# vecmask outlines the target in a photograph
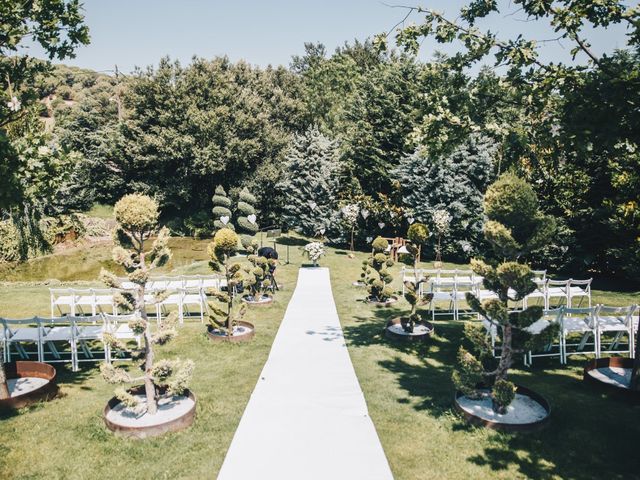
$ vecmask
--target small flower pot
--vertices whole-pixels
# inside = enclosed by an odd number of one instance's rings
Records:
[[[214,342],[230,342],[235,343],[246,342],[252,340],[255,334],[255,329],[254,325],[248,322],[238,321],[235,329],[238,331],[232,335],[228,335],[222,330],[215,328],[211,325],[207,325],[207,337]]]
[[[493,411],[492,399],[487,397],[477,400],[466,397],[462,392],[456,392],[454,399],[454,407],[468,423],[496,430],[511,432],[517,432],[534,431],[544,427],[548,422],[551,412],[550,406],[546,399],[537,393],[522,386],[516,385],[516,398],[506,409],[506,413],[497,413]],[[489,393],[488,388],[485,393]]]
[[[0,400],[0,410],[11,410],[26,407],[41,401],[45,401],[53,399],[58,394],[58,388],[56,382],[56,372],[55,368],[48,364],[34,361],[17,361],[5,364],[5,371],[8,382],[14,383],[13,381],[21,382],[30,379],[35,380],[32,386],[25,385],[23,392],[14,394],[9,398]]]
[[[103,413],[103,418],[107,428],[120,436],[136,439],[142,439],[156,437],[168,433],[182,430],[193,424],[196,414],[196,396],[188,390],[178,397],[162,397],[165,389],[160,389],[161,397],[157,414],[153,416],[145,415],[138,416],[125,412],[120,405],[120,400],[115,397],[111,398],[105,407]],[[127,391],[133,395],[144,395],[144,386],[138,386]]]
[[[406,342],[422,342],[427,340],[434,330],[433,325],[427,321],[420,321],[415,323],[414,330],[413,332],[406,332],[402,327],[402,326],[407,317],[396,317],[387,322],[384,333],[387,338],[397,341]]]

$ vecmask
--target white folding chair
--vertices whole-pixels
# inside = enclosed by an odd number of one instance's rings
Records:
[[[460,305],[467,302],[466,297],[467,292],[476,294],[477,284],[473,282],[470,276],[468,277],[464,276],[460,281],[457,277],[454,285],[454,289],[452,293],[454,316],[454,320],[458,320],[460,316]],[[463,313],[467,313],[471,310],[463,311]]]
[[[546,283],[546,308],[548,309],[565,305],[569,307],[569,286],[570,280],[554,280],[548,279]],[[556,303],[552,301],[554,299],[559,301]]]
[[[177,309],[180,323],[183,323],[184,315],[184,309],[183,311],[184,304],[185,290],[181,288],[177,291],[168,295],[164,300],[156,305],[156,315],[158,324],[161,321],[163,313],[168,314],[170,306],[175,306]]]
[[[93,316],[69,317],[75,329],[76,351],[76,370],[80,362],[94,362],[100,360],[97,355],[102,354],[102,359],[108,362],[108,347],[104,341],[103,335],[107,330],[106,321],[104,315],[99,314]],[[98,347],[102,347],[102,350],[96,350],[96,343]]]
[[[544,310],[541,318],[525,329],[532,334],[538,334],[550,326],[554,324],[561,326],[564,313],[564,307],[559,307],[559,308],[548,310]],[[536,352],[529,351],[525,355],[524,362],[526,366],[531,366],[533,362],[533,358],[540,357],[559,357],[560,363],[563,363],[564,358],[562,346],[562,335],[560,334],[557,338],[557,344],[553,340],[540,351]]]
[[[625,307],[615,307],[600,305],[596,314],[597,342],[597,359],[602,355],[603,335],[610,334],[614,334],[614,338],[610,342],[606,353],[628,353],[630,358],[634,358],[635,354],[634,344],[635,335],[633,314],[637,308],[637,304]],[[626,335],[628,343],[627,349],[618,349],[621,343],[621,338]]]
[[[568,355],[581,354],[587,354],[591,353],[598,356],[598,340],[596,318],[599,306],[594,307],[580,308],[573,308],[563,307],[563,313],[561,323],[561,342],[563,353],[563,363],[566,363]],[[569,336],[580,334],[582,339],[577,343],[568,343]],[[589,343],[589,337],[593,337],[593,342]],[[593,350],[586,350],[589,346],[593,346]],[[575,347],[575,349],[570,351],[567,347]]]
[[[525,309],[531,305],[537,305],[539,300],[542,300],[542,305],[545,310],[549,308],[548,302],[547,289],[547,280],[543,278],[539,277],[534,277],[534,283],[536,284],[536,288],[533,292],[526,296],[523,300],[523,308]]]
[[[581,307],[584,299],[587,298],[588,302],[588,306],[591,307],[591,287],[592,279],[582,280],[578,280],[570,279],[568,286],[568,307]],[[580,299],[577,305],[575,304],[574,299]]]
[[[15,347],[16,351],[21,359],[28,360],[30,355],[36,353],[38,361],[43,362],[43,350],[41,338],[47,333],[48,328],[43,325],[38,317],[34,317],[29,319],[1,319],[4,331],[4,341],[5,345],[4,352],[5,361],[11,362],[11,348]],[[24,344],[33,344],[36,348],[36,352],[30,352],[25,348]]]
[[[186,315],[191,316],[191,313],[188,306],[196,306],[199,311],[199,317],[202,323],[204,320],[204,307],[206,300],[203,295],[201,286],[195,288],[188,288],[182,291],[182,316]]]
[[[52,318],[56,317],[56,310],[61,315],[66,315],[64,314],[75,312],[75,296],[73,290],[68,288],[62,289],[57,289],[49,288],[50,296],[51,316]],[[69,311],[64,311],[62,307],[67,307]]]
[[[135,334],[131,329],[128,324],[131,320],[137,317],[137,314],[113,315],[103,314],[105,325],[105,331],[108,332],[117,339],[126,342],[132,340],[137,342],[138,348],[141,344],[141,337]],[[110,362],[114,360],[111,348],[107,345],[107,361]],[[129,358],[124,355],[124,352],[116,352],[118,356],[117,360],[128,360]]]
[[[77,347],[76,338],[77,330],[70,316],[62,316],[64,317],[44,318],[38,318],[40,324],[46,327],[40,340],[42,344],[42,361],[49,363],[72,363],[72,371],[77,371]]]

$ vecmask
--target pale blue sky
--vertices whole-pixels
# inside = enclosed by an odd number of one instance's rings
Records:
[[[335,47],[356,38],[362,40],[377,33],[387,31],[404,16],[405,10],[390,7],[384,4],[420,5],[437,9],[455,17],[463,0],[384,1],[374,0],[264,0],[225,1],[221,0],[84,0],[84,9],[92,40],[90,45],[78,49],[76,58],[64,63],[100,70],[111,70],[116,63],[122,71],[129,72],[136,66],[155,64],[166,54],[187,64],[193,55],[209,58],[219,55],[227,55],[233,60],[243,59],[257,65],[288,65],[293,54],[302,54],[305,42],[323,42],[331,53]],[[522,22],[523,16],[517,14],[510,16],[492,16],[492,20],[483,24],[507,38],[512,38],[521,33],[530,38],[545,39],[555,36],[549,28],[536,22]],[[605,31],[594,31],[589,34],[596,52],[601,53],[625,46],[625,29],[618,26]],[[543,46],[544,59],[568,61],[571,46],[548,43]],[[452,48],[425,41],[420,56],[426,60],[437,49],[450,52]],[[28,53],[35,56],[41,56],[37,47],[30,47]],[[418,22],[421,18],[415,15],[409,21]],[[509,1],[502,1],[502,5],[510,5]]]

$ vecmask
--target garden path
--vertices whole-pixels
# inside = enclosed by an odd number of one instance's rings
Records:
[[[372,421],[368,415],[368,410],[346,347],[331,289],[329,270],[325,268],[302,268],[299,273],[297,286],[276,337],[269,356],[241,420],[218,477],[219,480],[277,479],[288,480],[393,479],[392,474]]]

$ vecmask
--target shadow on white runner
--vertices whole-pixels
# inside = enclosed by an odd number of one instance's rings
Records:
[[[329,271],[325,268],[302,268],[299,273],[298,283],[263,370],[238,427],[218,477],[219,480],[316,480],[364,480],[393,479],[391,471],[368,411],[345,344],[331,289]]]

